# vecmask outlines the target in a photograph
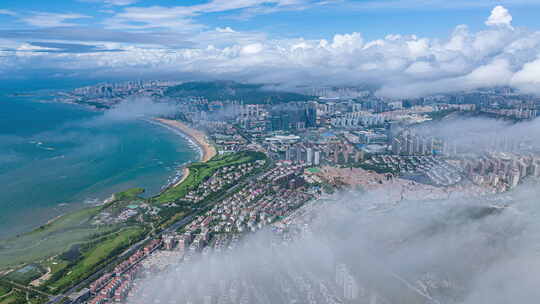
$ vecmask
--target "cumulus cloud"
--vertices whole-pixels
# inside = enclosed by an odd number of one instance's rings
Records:
[[[331,39],[306,39],[302,38],[270,39],[264,33],[235,31],[228,27],[200,31],[196,34],[170,35],[165,32],[161,35],[145,33],[141,36],[141,43],[130,43],[112,32],[106,32],[114,38],[114,43],[103,44],[99,52],[71,56],[11,51],[0,58],[0,71],[24,71],[25,67],[61,70],[58,74],[79,72],[96,77],[115,75],[121,77],[144,70],[145,75],[165,75],[184,79],[205,78],[235,79],[240,81],[286,83],[290,85],[354,85],[367,84],[379,88],[377,94],[388,97],[404,98],[494,86],[512,86],[529,93],[540,93],[537,83],[537,68],[540,55],[540,32],[511,27],[510,17],[504,8],[495,8],[487,28],[473,33],[466,25],[459,25],[447,39],[441,39],[395,34],[374,40],[367,40],[358,32],[337,34]],[[156,27],[183,26],[187,29],[198,24],[186,24],[196,12],[185,7],[166,9],[162,7],[139,8],[133,7],[126,9],[107,22],[111,25],[132,25],[139,30]],[[212,11],[247,5],[243,2],[212,2],[205,10]],[[107,49],[124,51],[122,53],[106,52]],[[173,47],[165,41],[179,41]]]
[[[217,32],[224,33],[235,33],[235,31],[230,27],[226,27],[222,28],[218,27],[216,29]]]
[[[503,1],[483,0],[477,0],[473,1],[467,0],[455,0],[451,1],[443,0],[431,0],[428,2],[421,0],[407,0],[391,1],[369,0],[365,0],[361,1],[354,1],[347,3],[347,7],[352,10],[381,9],[408,9],[412,8],[429,9],[435,8],[440,9],[459,9],[482,8],[492,8],[495,2],[501,3],[502,2],[509,5],[534,5],[538,3],[536,0],[507,0]],[[335,3],[341,0],[334,0]]]
[[[261,52],[262,50],[263,52],[263,45],[259,43],[255,43],[253,44],[249,44],[242,47],[241,53],[245,55],[253,55]]]
[[[491,14],[488,19],[485,23],[489,26],[506,26],[512,28],[512,25],[511,25],[513,17],[505,7],[498,5],[500,6],[496,6],[492,11]]]
[[[511,84],[517,87],[520,87],[524,92],[538,93],[540,85],[540,59],[539,59],[526,63],[521,70],[514,74],[511,81]]]

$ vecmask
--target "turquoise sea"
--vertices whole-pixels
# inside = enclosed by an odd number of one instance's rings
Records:
[[[108,115],[75,105],[46,102],[47,96],[13,97],[6,94],[0,96],[0,239],[30,230],[61,214],[105,199],[113,193],[133,187],[144,187],[147,195],[157,194],[169,178],[174,175],[179,165],[198,159],[198,150],[186,139],[161,126],[140,120],[125,120],[107,119]]]

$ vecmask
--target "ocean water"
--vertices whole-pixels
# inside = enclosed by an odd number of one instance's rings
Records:
[[[92,111],[81,106],[39,101],[47,100],[46,96],[12,97],[0,94],[0,239],[33,229],[58,215],[90,204],[108,197],[113,193],[133,187],[145,187],[147,196],[156,194],[169,178],[174,175],[179,165],[198,159],[198,151],[188,140],[161,126],[140,120],[110,119],[101,112]]]

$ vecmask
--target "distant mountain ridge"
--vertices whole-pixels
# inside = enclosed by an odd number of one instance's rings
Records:
[[[168,88],[165,92],[165,96],[172,97],[203,97],[211,101],[216,100],[239,100],[249,104],[259,104],[266,103],[268,104],[283,103],[295,101],[304,101],[313,100],[315,97],[297,93],[271,90],[266,88],[261,84],[244,84],[231,81],[214,81],[212,82],[189,82]]]

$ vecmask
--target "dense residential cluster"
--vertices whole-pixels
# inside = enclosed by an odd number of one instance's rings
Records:
[[[152,241],[145,247],[132,255],[125,261],[116,266],[112,272],[104,275],[91,284],[89,292],[92,296],[88,303],[97,304],[112,302],[123,302],[128,295],[138,294],[137,283],[137,278],[142,279],[151,274],[155,274],[171,265],[190,260],[201,254],[205,255],[212,251],[218,252],[235,247],[246,232],[253,232],[283,219],[319,194],[317,185],[306,183],[304,174],[306,166],[284,161],[278,163],[272,168],[256,176],[244,186],[220,201],[215,203],[209,210],[198,216],[181,230],[165,234],[159,238]],[[264,165],[264,160],[251,164],[224,167],[209,180],[215,181],[219,177],[225,177],[232,173],[243,169],[245,174],[252,168]],[[132,297],[133,303],[137,303],[136,298]],[[209,187],[214,183],[210,182],[205,187]]]
[[[194,202],[200,202],[210,195],[221,191],[225,188],[232,186],[243,177],[251,173],[256,169],[260,168],[265,164],[265,160],[258,160],[253,163],[247,163],[229,166],[218,169],[210,178],[199,185],[197,189],[192,190],[182,199],[184,200]]]
[[[156,216],[160,212],[162,208],[146,203],[141,200],[136,200],[134,201],[130,201],[128,205],[123,205],[117,204],[108,208],[104,208],[98,215],[93,218],[92,223],[95,225],[109,225],[123,223],[131,219],[135,219],[138,221],[142,221],[142,216]]]
[[[128,258],[127,260],[116,266],[112,272],[103,275],[91,284],[83,297],[85,298],[89,296],[92,298],[86,302],[89,304],[99,304],[115,302],[123,302],[127,296],[132,287],[134,279],[140,268],[139,264],[142,260],[150,255],[162,245],[162,239],[157,239],[149,242],[143,249],[139,250]]]
[[[120,83],[105,83],[76,89],[70,92],[59,92],[57,99],[63,102],[72,103],[79,103],[97,108],[109,108],[125,100],[125,98],[133,96],[144,96],[153,97],[162,96],[168,87],[178,84],[178,82],[170,81],[132,81]]]
[[[535,177],[540,177],[540,157],[531,155],[523,155],[512,153],[504,153],[500,152],[487,154],[480,158],[468,159],[464,159],[459,162],[460,166],[466,173],[469,178],[476,184],[488,186],[493,188],[494,192],[503,192],[515,187],[525,178],[530,176]]]
[[[462,178],[461,170],[457,167],[453,165],[446,160],[432,156],[409,156],[387,155],[378,155],[365,162],[367,164],[380,169],[384,172],[393,173],[401,173],[404,177],[428,184],[439,186],[450,186],[461,182]]]
[[[285,163],[280,163],[276,167],[261,175],[231,196],[224,199],[184,228],[182,233],[164,236],[165,248],[179,250],[188,257],[208,247],[217,250],[223,249],[240,234],[247,232],[252,232],[262,228],[285,216],[311,199],[313,195],[305,193],[300,188],[304,189],[305,183],[303,179],[304,166],[286,166]]]

